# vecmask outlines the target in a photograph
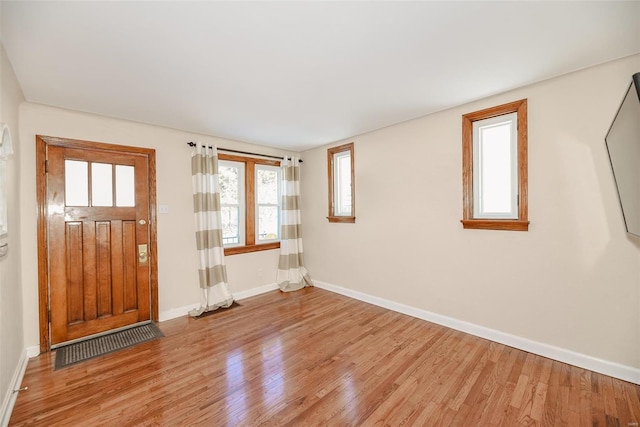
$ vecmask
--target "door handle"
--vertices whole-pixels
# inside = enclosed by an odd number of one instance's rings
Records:
[[[148,261],[148,259],[147,244],[142,244],[138,245],[138,257],[139,265],[147,265]]]

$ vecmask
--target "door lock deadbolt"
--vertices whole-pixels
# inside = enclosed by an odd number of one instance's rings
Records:
[[[139,265],[147,265],[148,261],[148,259],[147,244],[142,244],[138,245],[138,257]]]

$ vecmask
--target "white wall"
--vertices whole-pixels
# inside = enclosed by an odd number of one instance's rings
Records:
[[[328,224],[327,219],[326,146],[303,153],[302,202],[306,264],[314,279],[623,365],[640,369],[640,242],[626,236],[603,139],[633,73],[640,70],[640,56],[634,56],[342,141],[355,143],[357,223],[353,224]],[[21,208],[10,212],[13,262],[0,262],[0,270],[20,263],[20,269],[2,277],[16,282],[11,298],[1,294],[0,313],[0,366],[5,366],[5,350],[12,339],[19,348],[38,346],[35,169],[35,134],[41,134],[157,149],[157,203],[169,205],[170,214],[158,216],[159,298],[160,312],[169,312],[198,302],[195,251],[190,191],[189,152],[186,141],[199,140],[221,146],[280,155],[292,153],[158,127],[29,103],[21,104],[19,132],[14,132],[15,147],[13,196]],[[505,232],[461,229],[461,114],[523,98],[529,98],[529,200],[531,225],[529,232]],[[226,257],[232,291],[238,293],[274,282],[278,250]],[[13,112],[22,98],[14,77],[11,81],[9,110]],[[3,72],[2,120],[18,122],[15,113],[5,113],[5,76]],[[24,337],[4,325],[19,327],[24,318]],[[18,313],[20,281],[25,313]]]
[[[12,135],[14,155],[8,161],[7,167],[8,197],[8,222],[9,232],[7,236],[0,239],[0,243],[9,243],[8,255],[0,260],[0,403],[2,407],[0,411],[0,423],[2,423],[2,412],[11,397],[12,381],[19,367],[20,361],[24,357],[22,291],[19,265],[21,248],[19,204],[19,172],[20,142],[18,128],[18,114],[19,104],[25,100],[11,65],[0,41],[0,122],[8,124]]]
[[[640,54],[445,111],[332,144],[355,142],[356,224],[328,224],[326,146],[303,152],[302,207],[306,265],[314,279],[377,297],[636,369],[640,367],[640,242],[626,235],[604,142],[604,138],[634,73],[640,71]],[[461,114],[528,97],[529,117],[529,232],[466,230],[462,229]]]
[[[165,128],[24,102],[20,109],[21,161],[21,202],[23,249],[22,271],[24,287],[25,314],[25,343],[27,347],[38,345],[38,301],[36,256],[25,256],[37,253],[36,228],[35,138],[37,134],[156,149],[157,173],[157,203],[170,206],[170,214],[158,214],[158,247],[159,309],[161,316],[168,312],[185,314],[184,307],[199,303],[194,223],[192,207],[190,162],[191,149],[185,143],[195,140],[223,147],[276,155],[297,154],[268,148]],[[236,255],[226,257],[230,288],[232,292],[239,292],[274,283],[277,265],[278,249],[256,253]]]

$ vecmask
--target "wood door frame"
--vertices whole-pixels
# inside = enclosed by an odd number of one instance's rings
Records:
[[[159,316],[158,301],[157,229],[156,194],[156,173],[155,150],[151,149],[64,138],[39,135],[36,135],[36,176],[37,210],[38,280],[40,352],[48,352],[51,348],[50,335],[49,302],[48,242],[47,227],[47,178],[46,163],[48,146],[59,146],[67,148],[80,148],[110,152],[121,152],[146,155],[148,160],[149,198],[149,246],[148,251],[150,259],[149,271],[150,275],[149,279],[151,311],[151,320],[158,321]]]

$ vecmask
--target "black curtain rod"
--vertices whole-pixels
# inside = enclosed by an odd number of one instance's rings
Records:
[[[283,157],[262,154],[243,151],[223,148],[217,148],[217,149],[222,151],[240,154],[250,155],[270,158],[277,159],[283,159],[284,155]],[[193,142],[188,142],[187,145],[193,147],[195,147],[197,144]],[[304,161],[301,159],[297,160],[301,163]],[[213,148],[212,146],[208,146],[208,148]]]

